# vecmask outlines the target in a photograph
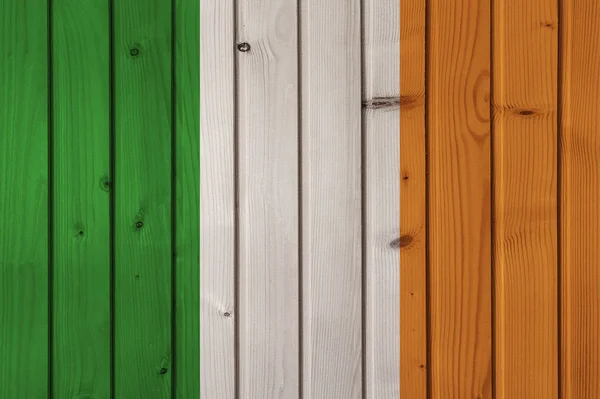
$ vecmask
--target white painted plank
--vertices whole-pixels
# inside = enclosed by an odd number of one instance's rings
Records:
[[[302,133],[303,293],[303,397],[314,399],[357,399],[362,397],[362,340],[361,183],[361,43],[360,0],[301,0]]]
[[[399,233],[399,117],[399,111],[379,109],[366,111],[365,131],[367,136],[366,147],[366,218],[365,223],[366,241],[366,377],[367,399],[391,399],[399,397],[400,363],[400,318]]]
[[[400,259],[398,238],[400,234],[399,223],[400,182],[399,101],[400,94],[399,69],[399,36],[400,2],[396,0],[366,0],[364,21],[365,81],[365,101],[366,189],[365,245],[366,259],[366,399],[399,399],[400,361],[400,282],[399,269]]]
[[[200,332],[200,386],[202,399],[233,399],[235,387],[235,320],[237,316],[234,312],[234,239],[235,235],[234,216],[235,197],[234,188],[234,73],[234,0],[201,0],[200,5],[200,87],[200,175],[200,237],[201,243],[200,258],[200,293],[201,297]]]
[[[298,96],[297,5],[294,0],[238,0],[238,42],[248,42],[250,51],[238,53],[239,159],[239,241],[240,361],[240,399],[297,399],[299,395],[299,286],[298,157]]]

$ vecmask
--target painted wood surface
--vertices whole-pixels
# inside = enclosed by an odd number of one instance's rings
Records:
[[[600,397],[600,382],[597,377],[600,372],[600,317],[597,311],[600,301],[600,249],[598,245],[600,234],[598,229],[600,194],[600,121],[598,112],[600,108],[599,82],[600,58],[600,3],[588,1],[561,1],[562,18],[559,22],[561,29],[560,100],[562,104],[560,117],[560,163],[561,167],[560,184],[560,240],[562,324],[561,329],[561,377],[562,386],[561,399]]]
[[[400,144],[398,132],[400,113],[400,30],[400,4],[397,0],[377,1],[372,0],[364,3],[364,71],[363,112],[365,205],[364,209],[365,261],[365,274],[362,278],[366,281],[365,366],[365,398],[398,398],[400,394],[399,378],[400,368],[400,343],[399,338],[400,318],[396,317],[400,311],[400,238],[399,222],[400,214],[400,165],[399,158]]]
[[[492,397],[491,231],[490,132],[489,108],[490,90],[490,0],[462,0],[457,2],[431,2],[429,13],[428,115],[429,139],[429,258],[431,347],[430,382],[432,399],[461,398],[465,397],[487,399]]]
[[[237,29],[238,54],[237,58],[238,140],[239,262],[239,398],[298,398],[300,388],[299,355],[299,274],[298,157],[298,99],[297,6],[294,1],[283,2],[271,0],[238,0]]]
[[[494,199],[495,311],[495,360],[496,398],[535,397],[558,397],[558,356],[557,215],[557,104],[558,32],[556,28],[558,5],[554,0],[538,0],[523,8],[517,0],[494,1],[493,64]]]
[[[106,1],[88,1],[54,0],[52,10],[53,138],[52,142],[53,164],[53,306],[52,310],[53,318],[53,396],[59,398],[93,397],[100,399],[110,399],[111,375],[110,242],[110,69],[109,10]]]
[[[48,12],[45,1],[32,1],[8,0],[0,3],[0,138],[0,226],[0,349],[2,381],[0,385],[0,398],[45,398],[49,389],[48,372],[49,297],[48,282],[50,265],[49,240],[49,197],[51,176],[49,166],[49,144],[48,51]]]
[[[236,386],[235,330],[239,317],[235,302],[236,279],[235,274],[235,241],[236,237],[235,210],[236,201],[235,182],[235,83],[234,60],[235,50],[234,1],[200,1],[200,59],[201,65],[200,84],[201,88],[200,103],[200,244],[200,293],[201,297],[200,312],[201,325],[200,334],[201,357],[200,362],[201,398],[213,398],[234,399]]]
[[[426,0],[401,0],[400,5],[400,140],[400,238],[398,242],[400,253],[400,398],[426,399],[427,391],[427,280],[426,253],[427,249],[426,202],[426,171],[425,92],[426,11]]]

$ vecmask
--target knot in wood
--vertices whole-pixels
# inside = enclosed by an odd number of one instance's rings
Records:
[[[103,177],[100,182],[101,189],[106,192],[109,192],[111,188],[111,182],[107,177]]]
[[[410,235],[404,235],[390,242],[389,246],[393,249],[395,249],[407,247],[413,242],[414,238]]]
[[[250,51],[251,47],[248,42],[238,43],[237,47],[240,52],[246,52]]]

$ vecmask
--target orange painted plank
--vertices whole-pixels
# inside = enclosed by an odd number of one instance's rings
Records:
[[[496,399],[526,398],[556,398],[558,394],[557,222],[557,132],[558,6],[556,0],[534,0],[524,4],[519,0],[496,0],[494,4],[493,59],[495,238],[494,242],[495,270]]]
[[[429,234],[431,345],[431,399],[492,398],[492,346],[491,257],[491,171],[489,103],[490,91],[490,0],[460,0],[452,1],[430,0],[428,85],[429,161]]]
[[[561,146],[561,243],[562,362],[561,366],[562,386],[562,399],[600,398],[600,312],[600,232],[598,228],[600,213],[600,99],[600,3],[596,1],[562,1],[561,99],[562,103]]]

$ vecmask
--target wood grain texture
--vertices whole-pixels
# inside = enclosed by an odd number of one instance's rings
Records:
[[[490,0],[462,0],[454,2],[431,1],[430,6],[429,77],[429,139],[430,201],[429,205],[431,337],[431,399],[492,398],[491,293],[491,238],[490,125],[489,116],[490,78]]]
[[[314,398],[362,398],[362,333],[361,206],[361,10],[360,1],[335,0],[329,1],[301,0],[302,106],[302,231],[303,324],[302,328],[303,350],[303,396]]]
[[[291,399],[299,396],[299,310],[298,151],[298,102],[297,5],[295,1],[261,0],[238,0],[237,29],[237,43],[249,43],[251,51],[238,53],[239,186],[239,369],[240,399],[270,398]]]
[[[200,63],[200,84],[201,88],[200,103],[200,255],[201,268],[200,273],[200,349],[200,389],[202,398],[214,398],[233,399],[235,395],[235,324],[238,316],[234,311],[235,284],[234,271],[235,238],[234,135],[234,108],[235,104],[234,83],[234,54],[235,48],[234,1],[210,0],[200,2]]]
[[[600,215],[600,116],[600,76],[600,3],[588,1],[562,1],[562,56],[561,71],[562,93],[561,166],[561,231],[562,323],[562,359],[561,370],[563,391],[561,399],[590,398],[600,397],[600,382],[598,378],[600,371],[600,317],[598,310],[600,303],[600,256],[598,223]]]
[[[557,247],[557,106],[558,6],[556,0],[537,0],[524,5],[518,0],[494,1],[493,62],[494,149],[495,269],[496,398],[505,399],[520,397],[539,398],[553,398],[558,396]]]
[[[4,0],[0,4],[0,136],[0,243],[0,371],[2,378],[0,398],[46,398],[48,394],[48,257],[48,187],[49,183],[48,160],[48,85],[47,12],[46,1]]]
[[[399,223],[400,167],[400,138],[398,134],[400,107],[392,106],[372,109],[367,106],[363,109],[365,176],[365,250],[366,308],[366,348],[366,379],[365,384],[366,398],[376,399],[399,398],[400,313],[400,247],[394,244],[400,235]],[[396,0],[375,1],[371,0],[364,3],[364,36],[363,41],[364,61],[364,92],[363,103],[376,102],[382,98],[397,99],[399,104],[400,90],[399,72],[400,64],[400,2]]]
[[[426,31],[425,0],[400,0],[400,23],[400,158],[400,238],[398,242],[400,256],[400,398],[427,399],[427,319],[426,298],[427,294],[426,265],[426,181],[425,128],[425,35]]]
[[[53,84],[54,138],[53,143],[54,159],[54,223],[53,242],[54,248],[53,299],[53,396],[59,398],[91,397],[101,399],[110,399],[110,369],[111,365],[110,320],[110,238],[109,192],[111,188],[110,173],[109,126],[110,122],[109,87],[109,9],[106,1],[90,0],[85,1],[55,0],[53,4]]]
[[[115,399],[142,397],[156,399],[171,398],[171,267],[172,259],[171,234],[171,128],[171,3],[155,0],[142,7],[135,0],[122,0],[114,4],[115,122],[115,238],[115,297],[114,301],[115,311]]]
[[[199,329],[200,301],[199,288],[200,260],[199,245],[200,241],[199,210],[200,192],[199,151],[199,44],[199,12],[200,2],[196,0],[175,0],[175,22],[176,26],[175,39],[175,99],[175,156],[176,198],[175,229],[176,282],[175,287],[176,303],[175,316],[176,328],[174,365],[175,377],[175,396],[171,399],[184,399],[200,397],[199,374]],[[227,399],[225,395],[215,397]]]

